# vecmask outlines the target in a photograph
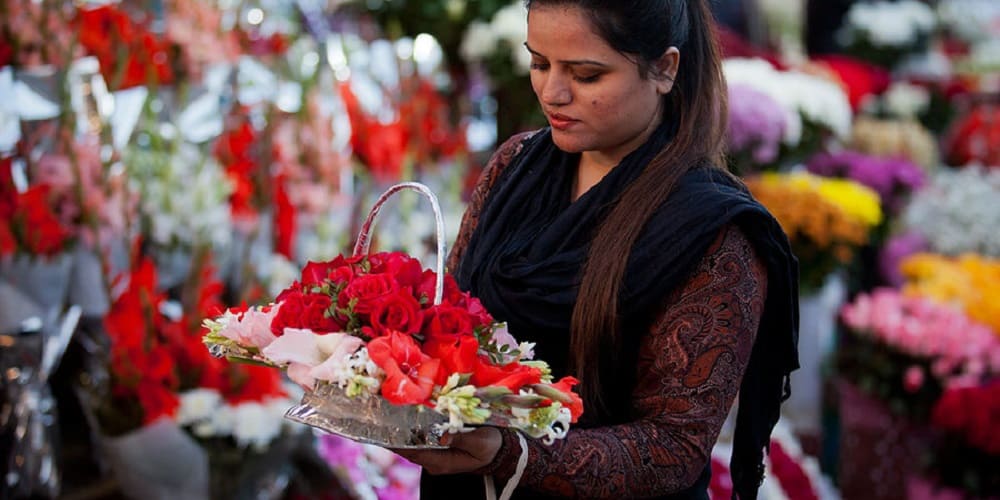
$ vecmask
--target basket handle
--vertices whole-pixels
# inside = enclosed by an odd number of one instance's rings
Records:
[[[355,257],[365,255],[369,252],[371,241],[370,235],[372,227],[382,207],[391,196],[403,190],[413,190],[427,198],[431,203],[435,218],[435,226],[437,246],[436,267],[436,275],[434,305],[440,305],[443,298],[444,280],[445,238],[443,216],[437,197],[426,185],[416,182],[404,182],[392,186],[382,193],[373,206],[362,226],[355,244],[353,253]]]

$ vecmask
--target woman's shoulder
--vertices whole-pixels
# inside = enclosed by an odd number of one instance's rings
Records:
[[[484,176],[491,174],[494,180],[496,175],[512,162],[510,161],[515,157],[523,150],[525,144],[533,137],[541,131],[541,129],[529,131],[514,134],[499,146],[488,163],[484,170]]]

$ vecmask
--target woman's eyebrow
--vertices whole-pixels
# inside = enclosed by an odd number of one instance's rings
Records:
[[[586,59],[576,59],[572,60],[559,60],[558,63],[566,65],[592,65],[606,68],[610,66],[604,63],[592,60]],[[545,56],[538,52],[534,50],[525,41],[524,45],[528,51],[535,55],[539,57],[545,58]]]

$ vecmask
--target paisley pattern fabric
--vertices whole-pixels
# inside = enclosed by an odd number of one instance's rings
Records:
[[[566,438],[549,446],[530,439],[528,463],[519,488],[543,495],[592,498],[661,496],[686,489],[698,479],[709,459],[710,453],[740,386],[740,382],[749,359],[766,297],[766,269],[741,231],[731,224],[722,230],[688,281],[667,300],[650,331],[642,338],[637,366],[637,384],[630,399],[635,420],[621,425],[571,430]],[[476,224],[485,197],[501,169],[517,154],[529,133],[507,140],[487,166],[473,194],[458,237],[448,260],[450,270],[458,263]],[[504,431],[503,446],[492,464],[477,473],[494,475],[500,484],[512,476],[520,450],[514,432]]]

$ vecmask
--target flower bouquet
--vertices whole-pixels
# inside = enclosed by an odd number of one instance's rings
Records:
[[[888,288],[879,288],[868,294],[862,294],[841,310],[841,318],[848,332],[840,357],[841,372],[862,390],[886,402],[890,409],[919,421],[926,421],[934,404],[946,388],[976,383],[1000,373],[1000,340],[989,327],[968,316],[960,309],[920,296],[913,296]]]
[[[883,216],[878,195],[871,189],[851,180],[825,178],[805,172],[796,172],[787,174],[767,173],[746,179],[747,184],[754,196],[771,211],[789,236],[794,253],[799,257],[802,270],[802,291],[806,293],[819,290],[829,274],[851,263],[858,249],[868,243],[872,229],[880,224]]]
[[[285,417],[356,440],[393,448],[437,448],[443,432],[460,432],[478,424],[513,427],[530,436],[550,441],[562,437],[582,412],[581,398],[570,391],[576,380],[568,376],[554,383],[546,363],[532,360],[532,344],[515,342],[502,323],[496,323],[476,298],[460,291],[452,277],[443,274],[443,222],[435,196],[424,185],[404,182],[392,187],[379,198],[363,226],[352,256],[306,265],[299,279],[267,306],[228,310],[221,316],[205,320],[205,342],[214,354],[234,360],[254,362],[287,370],[289,377],[307,389],[300,405],[290,408]],[[414,189],[429,198],[434,206],[438,239],[437,271],[423,270],[418,261],[402,253],[368,253],[369,231],[381,207],[390,196],[403,189]]]
[[[984,384],[947,389],[932,410],[931,425],[941,433],[927,473],[932,482],[931,487],[977,498],[990,498],[990,492],[1000,491],[1000,477],[996,473],[1000,464],[1000,434],[995,432],[997,417],[1000,413],[1000,378]]]
[[[902,214],[903,226],[922,235],[927,241],[930,249],[936,253],[955,256],[973,252],[988,257],[1000,257],[1000,232],[995,230],[1000,224],[1000,214],[996,200],[1000,199],[1000,171],[972,166],[959,170],[943,169],[933,174],[925,188],[915,193]]]
[[[971,318],[992,328],[995,334],[1000,335],[1000,287],[1000,259],[990,258],[975,254],[965,254],[955,258],[929,253],[918,253],[907,258],[900,263],[899,270],[905,281],[902,290],[905,295],[926,297],[933,301],[962,309]]]
[[[854,3],[848,12],[845,24],[839,34],[841,41],[848,53],[860,58],[891,69],[897,65],[908,55],[925,50],[937,21],[933,10],[922,2],[911,0],[894,2],[885,1]]]

